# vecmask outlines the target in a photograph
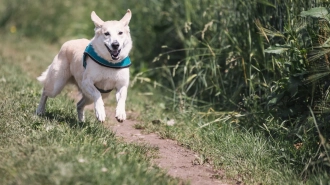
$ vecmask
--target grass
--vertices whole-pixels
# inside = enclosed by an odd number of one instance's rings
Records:
[[[272,146],[270,141],[262,135],[254,134],[249,131],[237,129],[236,127],[225,122],[218,122],[202,128],[199,127],[204,124],[206,120],[192,120],[196,116],[193,112],[188,116],[182,116],[182,114],[156,113],[147,113],[152,111],[150,109],[143,112],[149,114],[142,118],[139,128],[145,129],[145,132],[155,132],[164,138],[169,138],[177,140],[185,147],[193,150],[199,153],[198,159],[200,164],[211,164],[217,168],[224,170],[226,175],[218,178],[227,178],[232,179],[249,184],[285,184],[289,182],[296,184],[302,182],[298,174],[288,164],[282,163],[279,159],[281,156],[281,146]],[[173,126],[168,126],[164,120],[168,120],[169,114],[173,120],[177,123]],[[159,118],[161,119],[160,123],[155,124]]]
[[[25,47],[30,43],[23,39],[19,44],[16,36],[8,35],[0,48],[0,157],[0,184],[179,184],[178,180],[167,176],[163,170],[151,165],[149,161],[155,152],[155,148],[142,145],[127,144],[116,139],[113,133],[95,120],[93,116],[88,117],[86,123],[82,124],[76,121],[76,115],[75,106],[72,99],[67,98],[64,94],[55,99],[51,99],[48,105],[48,111],[44,117],[36,117],[34,113],[41,93],[39,84],[30,77],[41,73],[37,66],[47,66],[51,61],[52,50],[40,41],[34,41],[34,46]],[[28,65],[29,72],[28,74],[18,66]],[[9,55],[10,50],[16,55]],[[39,59],[48,58],[47,62]],[[31,57],[28,61],[27,56]]]
[[[290,136],[281,138],[274,139],[272,135],[268,135],[262,132],[257,132],[245,128],[241,121],[239,124],[238,113],[232,112],[210,112],[208,117],[204,116],[193,108],[182,111],[173,112],[172,105],[169,100],[169,97],[162,97],[162,90],[148,89],[148,85],[144,83],[141,94],[148,94],[152,93],[153,97],[145,98],[142,97],[136,100],[141,107],[137,109],[141,111],[140,122],[136,126],[137,129],[142,129],[145,133],[155,132],[163,138],[168,138],[176,140],[183,146],[199,153],[197,159],[199,164],[211,164],[217,169],[224,170],[226,175],[217,177],[223,179],[231,179],[248,184],[329,184],[329,174],[324,171],[306,175],[302,171],[314,150],[306,143],[311,141],[306,141],[305,145],[296,149],[294,140],[290,139]],[[172,126],[167,125],[170,121],[176,123]],[[223,118],[215,122],[210,122],[219,118]]]

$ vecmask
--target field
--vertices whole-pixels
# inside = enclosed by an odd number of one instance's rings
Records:
[[[84,37],[91,38],[93,34],[93,25],[90,19],[90,13],[93,9],[103,19],[119,19],[129,7],[134,12],[130,25],[134,46],[131,56],[133,62],[128,102],[129,111],[134,112],[139,116],[129,118],[137,122],[134,127],[146,133],[157,133],[161,138],[176,140],[182,146],[198,153],[198,165],[210,165],[215,169],[224,171],[224,175],[216,177],[220,180],[248,184],[330,184],[329,172],[330,128],[328,123],[329,107],[328,99],[329,87],[328,77],[329,73],[328,48],[329,23],[327,3],[315,1],[304,3],[297,1],[281,3],[277,0],[266,0],[234,1],[227,3],[221,0],[165,1],[132,1],[111,3],[80,1],[76,3],[69,1],[44,2],[40,1],[2,0],[0,4],[0,32],[2,36],[0,50],[0,184],[7,184],[98,184],[179,184],[183,181],[166,175],[166,171],[153,165],[150,160],[157,157],[157,148],[141,144],[128,143],[118,139],[112,131],[96,121],[91,110],[87,115],[87,122],[83,124],[76,121],[75,103],[69,94],[70,87],[58,97],[48,102],[46,117],[35,117],[34,112],[40,96],[41,87],[35,79],[50,63],[64,40]],[[105,105],[112,106],[115,99],[108,99]]]

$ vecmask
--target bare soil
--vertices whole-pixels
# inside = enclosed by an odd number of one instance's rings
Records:
[[[152,163],[167,171],[168,175],[182,179],[184,184],[188,182],[193,185],[212,185],[217,184],[221,185],[230,184],[235,184],[233,181],[219,178],[224,177],[224,171],[214,170],[211,165],[207,164],[201,165],[195,162],[198,158],[198,154],[186,148],[179,145],[176,141],[168,139],[161,139],[158,135],[153,133],[149,134],[143,134],[140,129],[135,129],[133,126],[139,122],[133,118],[137,116],[131,112],[127,112],[127,117],[130,118],[122,123],[118,123],[115,118],[115,107],[106,107],[106,111],[107,119],[105,126],[110,128],[118,137],[126,142],[132,142],[144,144],[154,147],[158,149],[158,154],[157,158],[152,158]],[[80,97],[77,92],[73,92],[69,94],[77,101]],[[89,105],[86,109],[93,110],[93,105]]]

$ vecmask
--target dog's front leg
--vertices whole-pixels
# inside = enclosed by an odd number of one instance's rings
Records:
[[[105,115],[104,103],[102,99],[101,93],[98,91],[91,80],[87,78],[85,78],[82,82],[82,88],[81,88],[84,94],[89,98],[94,101],[94,105],[95,111],[96,116],[99,121],[103,122],[105,121],[106,113]]]
[[[116,112],[116,116],[115,116],[118,122],[122,122],[127,119],[126,118],[125,105],[125,104],[127,96],[127,86],[124,86],[119,89],[117,89],[116,95],[117,103]]]

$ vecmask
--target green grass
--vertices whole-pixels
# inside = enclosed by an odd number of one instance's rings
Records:
[[[279,137],[275,139],[270,135],[261,132],[257,132],[244,128],[244,123],[240,122],[235,112],[214,112],[209,114],[209,117],[202,117],[201,113],[192,108],[187,109],[183,112],[172,112],[172,103],[169,103],[168,97],[163,97],[161,91],[147,88],[149,86],[144,83],[140,93],[153,93],[153,96],[146,97],[142,96],[135,100],[141,112],[140,121],[135,127],[147,133],[152,132],[159,134],[162,138],[168,138],[176,140],[183,146],[198,152],[197,160],[199,164],[211,164],[217,169],[224,170],[226,175],[217,177],[223,179],[232,179],[249,184],[329,184],[329,174],[322,170],[309,174],[303,173],[303,169],[310,159],[309,156],[314,153],[314,149],[309,147],[308,142],[312,143],[313,141],[306,141],[303,147],[296,149],[294,140],[290,139],[290,136],[282,138]],[[174,120],[175,124],[172,126],[167,125],[169,120]],[[220,117],[224,119],[211,123],[209,122]],[[136,84],[137,87],[142,84]]]
[[[38,117],[34,115],[35,110],[40,97],[41,87],[31,76],[40,74],[38,69],[33,70],[35,66],[47,66],[52,60],[47,56],[52,55],[52,50],[47,51],[48,47],[39,41],[34,41],[39,49],[23,47],[30,42],[21,41],[18,45],[13,45],[11,41],[19,41],[10,35],[4,41],[6,47],[0,46],[0,157],[0,184],[178,184],[179,181],[167,176],[164,171],[153,166],[148,162],[157,149],[147,146],[130,144],[117,140],[112,132],[95,120],[94,116],[89,116],[84,124],[78,123],[76,117],[75,103],[63,94],[57,98],[49,100],[47,114],[43,117]],[[26,55],[32,55],[33,60],[29,60],[29,75],[18,66],[24,66]],[[15,55],[8,55],[8,50],[15,51]],[[45,57],[48,61],[38,60]]]

